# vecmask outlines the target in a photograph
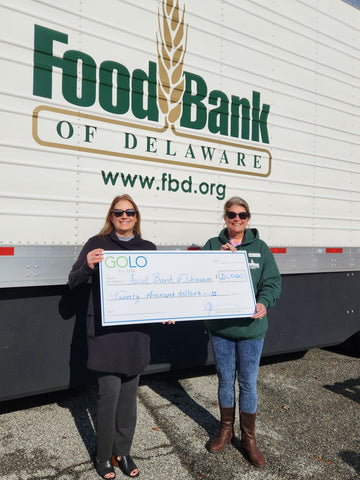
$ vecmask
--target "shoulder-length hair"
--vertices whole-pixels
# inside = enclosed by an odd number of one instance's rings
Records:
[[[130,195],[124,194],[115,197],[112,202],[106,216],[105,223],[99,234],[100,235],[104,236],[110,233],[114,228],[114,226],[111,220],[111,216],[114,209],[117,203],[122,200],[126,200],[131,203],[136,213],[137,220],[134,227],[134,234],[141,237],[141,231],[140,226],[141,222],[141,218],[139,210],[136,204]]]

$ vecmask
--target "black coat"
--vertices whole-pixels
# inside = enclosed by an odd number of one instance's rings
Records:
[[[99,268],[92,269],[88,266],[86,257],[89,251],[99,248],[106,250],[156,250],[156,245],[137,236],[129,241],[121,241],[113,230],[110,234],[103,236],[98,235],[89,239],[82,249],[77,260],[73,266],[69,276],[68,284],[72,290],[86,283],[91,281],[91,293],[88,306],[87,325],[88,351],[88,368],[98,371],[112,373],[120,373],[128,375],[136,375],[142,373],[150,360],[150,339],[146,325],[101,326],[101,314]]]

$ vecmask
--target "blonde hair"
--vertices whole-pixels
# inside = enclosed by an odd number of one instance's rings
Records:
[[[132,205],[136,213],[137,220],[134,227],[134,232],[137,236],[141,237],[141,231],[140,227],[141,219],[140,213],[136,204],[130,195],[126,194],[114,197],[106,216],[105,223],[99,234],[100,235],[104,236],[110,233],[114,228],[114,226],[111,220],[111,216],[116,204],[121,200],[125,200],[129,201]]]
[[[249,214],[249,218],[251,218],[251,214],[250,209],[248,204],[245,200],[240,197],[234,196],[227,200],[225,204],[224,205],[224,210],[223,217],[225,221],[226,216],[226,212],[230,209],[232,205],[235,205],[242,206],[246,211]]]

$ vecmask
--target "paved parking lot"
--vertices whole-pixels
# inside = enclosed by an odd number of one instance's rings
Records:
[[[301,354],[265,359],[262,363],[259,376],[259,406],[257,436],[259,445],[266,457],[268,464],[266,470],[259,470],[249,465],[239,451],[238,419],[236,423],[236,438],[221,454],[210,454],[206,447],[210,438],[218,431],[217,379],[212,367],[197,370],[144,376],[139,391],[139,418],[132,453],[141,471],[141,478],[145,480],[239,479],[245,480],[353,480],[360,478],[360,359],[321,349],[315,349]],[[95,419],[96,387],[91,387],[80,390],[54,393],[37,397],[0,403],[0,480],[94,480],[98,478],[90,459],[95,447],[94,423]],[[126,478],[121,472],[117,471],[117,478]]]

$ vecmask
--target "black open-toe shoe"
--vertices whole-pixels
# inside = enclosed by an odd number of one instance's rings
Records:
[[[111,479],[111,480],[115,478],[115,472],[111,461],[109,460],[100,460],[96,459],[95,462],[95,467],[97,472],[99,476],[105,479]],[[111,477],[107,477],[105,476],[112,473],[114,475]]]
[[[122,472],[126,475],[130,477],[135,477],[139,476],[139,470],[138,468],[132,459],[130,455],[122,456],[118,456],[113,455],[112,458],[113,465],[118,466]],[[138,470],[137,474],[133,475],[130,474],[135,470]],[[119,457],[122,459],[118,460]]]

